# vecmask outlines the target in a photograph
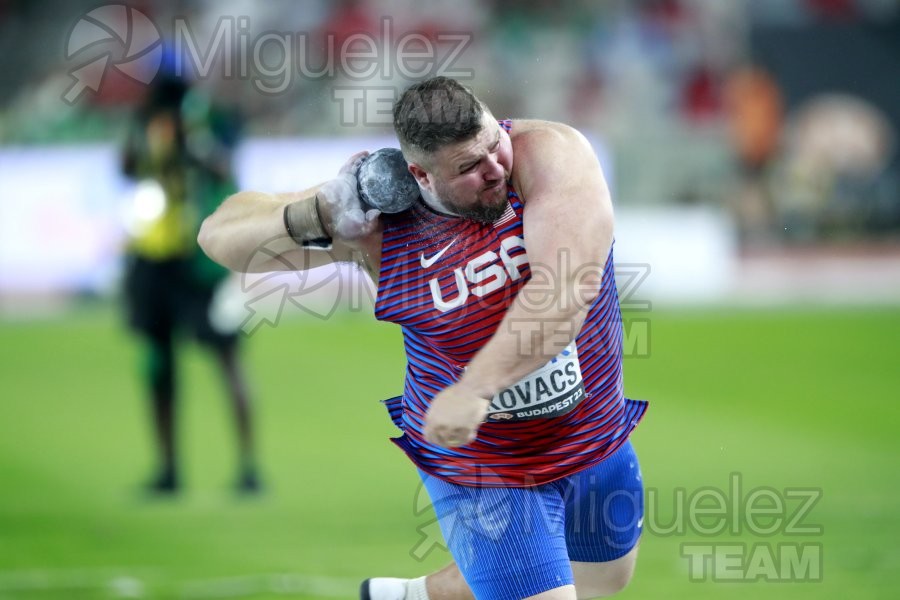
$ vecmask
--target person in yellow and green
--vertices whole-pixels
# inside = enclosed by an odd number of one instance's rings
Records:
[[[221,368],[237,427],[239,457],[236,488],[239,492],[257,492],[261,487],[255,458],[250,399],[240,359],[238,327],[210,316],[216,294],[229,272],[206,257],[195,242],[200,223],[226,197],[236,190],[231,168],[231,153],[238,139],[239,118],[214,105],[180,79],[169,76],[157,79],[133,121],[122,156],[124,174],[138,181],[127,251],[123,293],[129,324],[142,340],[145,361],[144,380],[150,398],[159,465],[147,486],[149,492],[164,494],[177,493],[181,485],[176,427],[178,411],[176,365],[177,349],[189,335],[211,351]]]

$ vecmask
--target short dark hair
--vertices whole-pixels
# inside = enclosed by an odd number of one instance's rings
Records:
[[[481,130],[485,107],[468,89],[452,78],[438,75],[407,88],[394,106],[393,113],[394,127],[404,153],[429,154],[446,145],[471,139]]]

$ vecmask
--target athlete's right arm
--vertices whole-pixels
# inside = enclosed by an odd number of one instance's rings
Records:
[[[366,153],[359,153],[349,159],[335,179],[300,193],[269,194],[257,192],[240,192],[228,198],[202,223],[197,242],[210,258],[229,269],[240,272],[263,272],[281,270],[303,270],[335,262],[353,261],[360,254],[358,250],[367,246],[378,227],[378,211],[364,212],[356,191],[356,168]],[[297,241],[317,239],[323,232],[332,239],[332,248],[328,250],[304,247]],[[290,205],[291,214],[299,214],[300,218],[293,220],[290,234],[286,227],[285,209]]]
[[[304,270],[339,260],[343,249],[341,244],[335,243],[331,251],[301,247],[287,232],[284,223],[284,210],[287,205],[296,202],[306,202],[318,192],[318,187],[298,193],[271,194],[249,191],[240,192],[229,197],[202,223],[198,236],[198,244],[212,260],[233,271],[250,273],[285,270]]]

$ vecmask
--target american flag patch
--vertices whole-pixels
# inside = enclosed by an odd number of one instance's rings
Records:
[[[508,203],[505,211],[500,218],[496,220],[493,224],[493,228],[501,227],[510,222],[516,215],[512,205]]]

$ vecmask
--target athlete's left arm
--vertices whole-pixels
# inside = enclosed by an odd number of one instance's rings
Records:
[[[458,383],[445,389],[434,398],[426,419],[425,435],[429,441],[446,446],[464,445],[474,439],[493,395],[515,383],[553,358],[575,339],[600,289],[605,263],[613,238],[613,214],[610,196],[599,162],[588,141],[574,129],[560,124],[546,123],[518,135],[514,140],[514,184],[524,203],[524,232],[532,277],[521,289],[492,338],[473,358]]]

